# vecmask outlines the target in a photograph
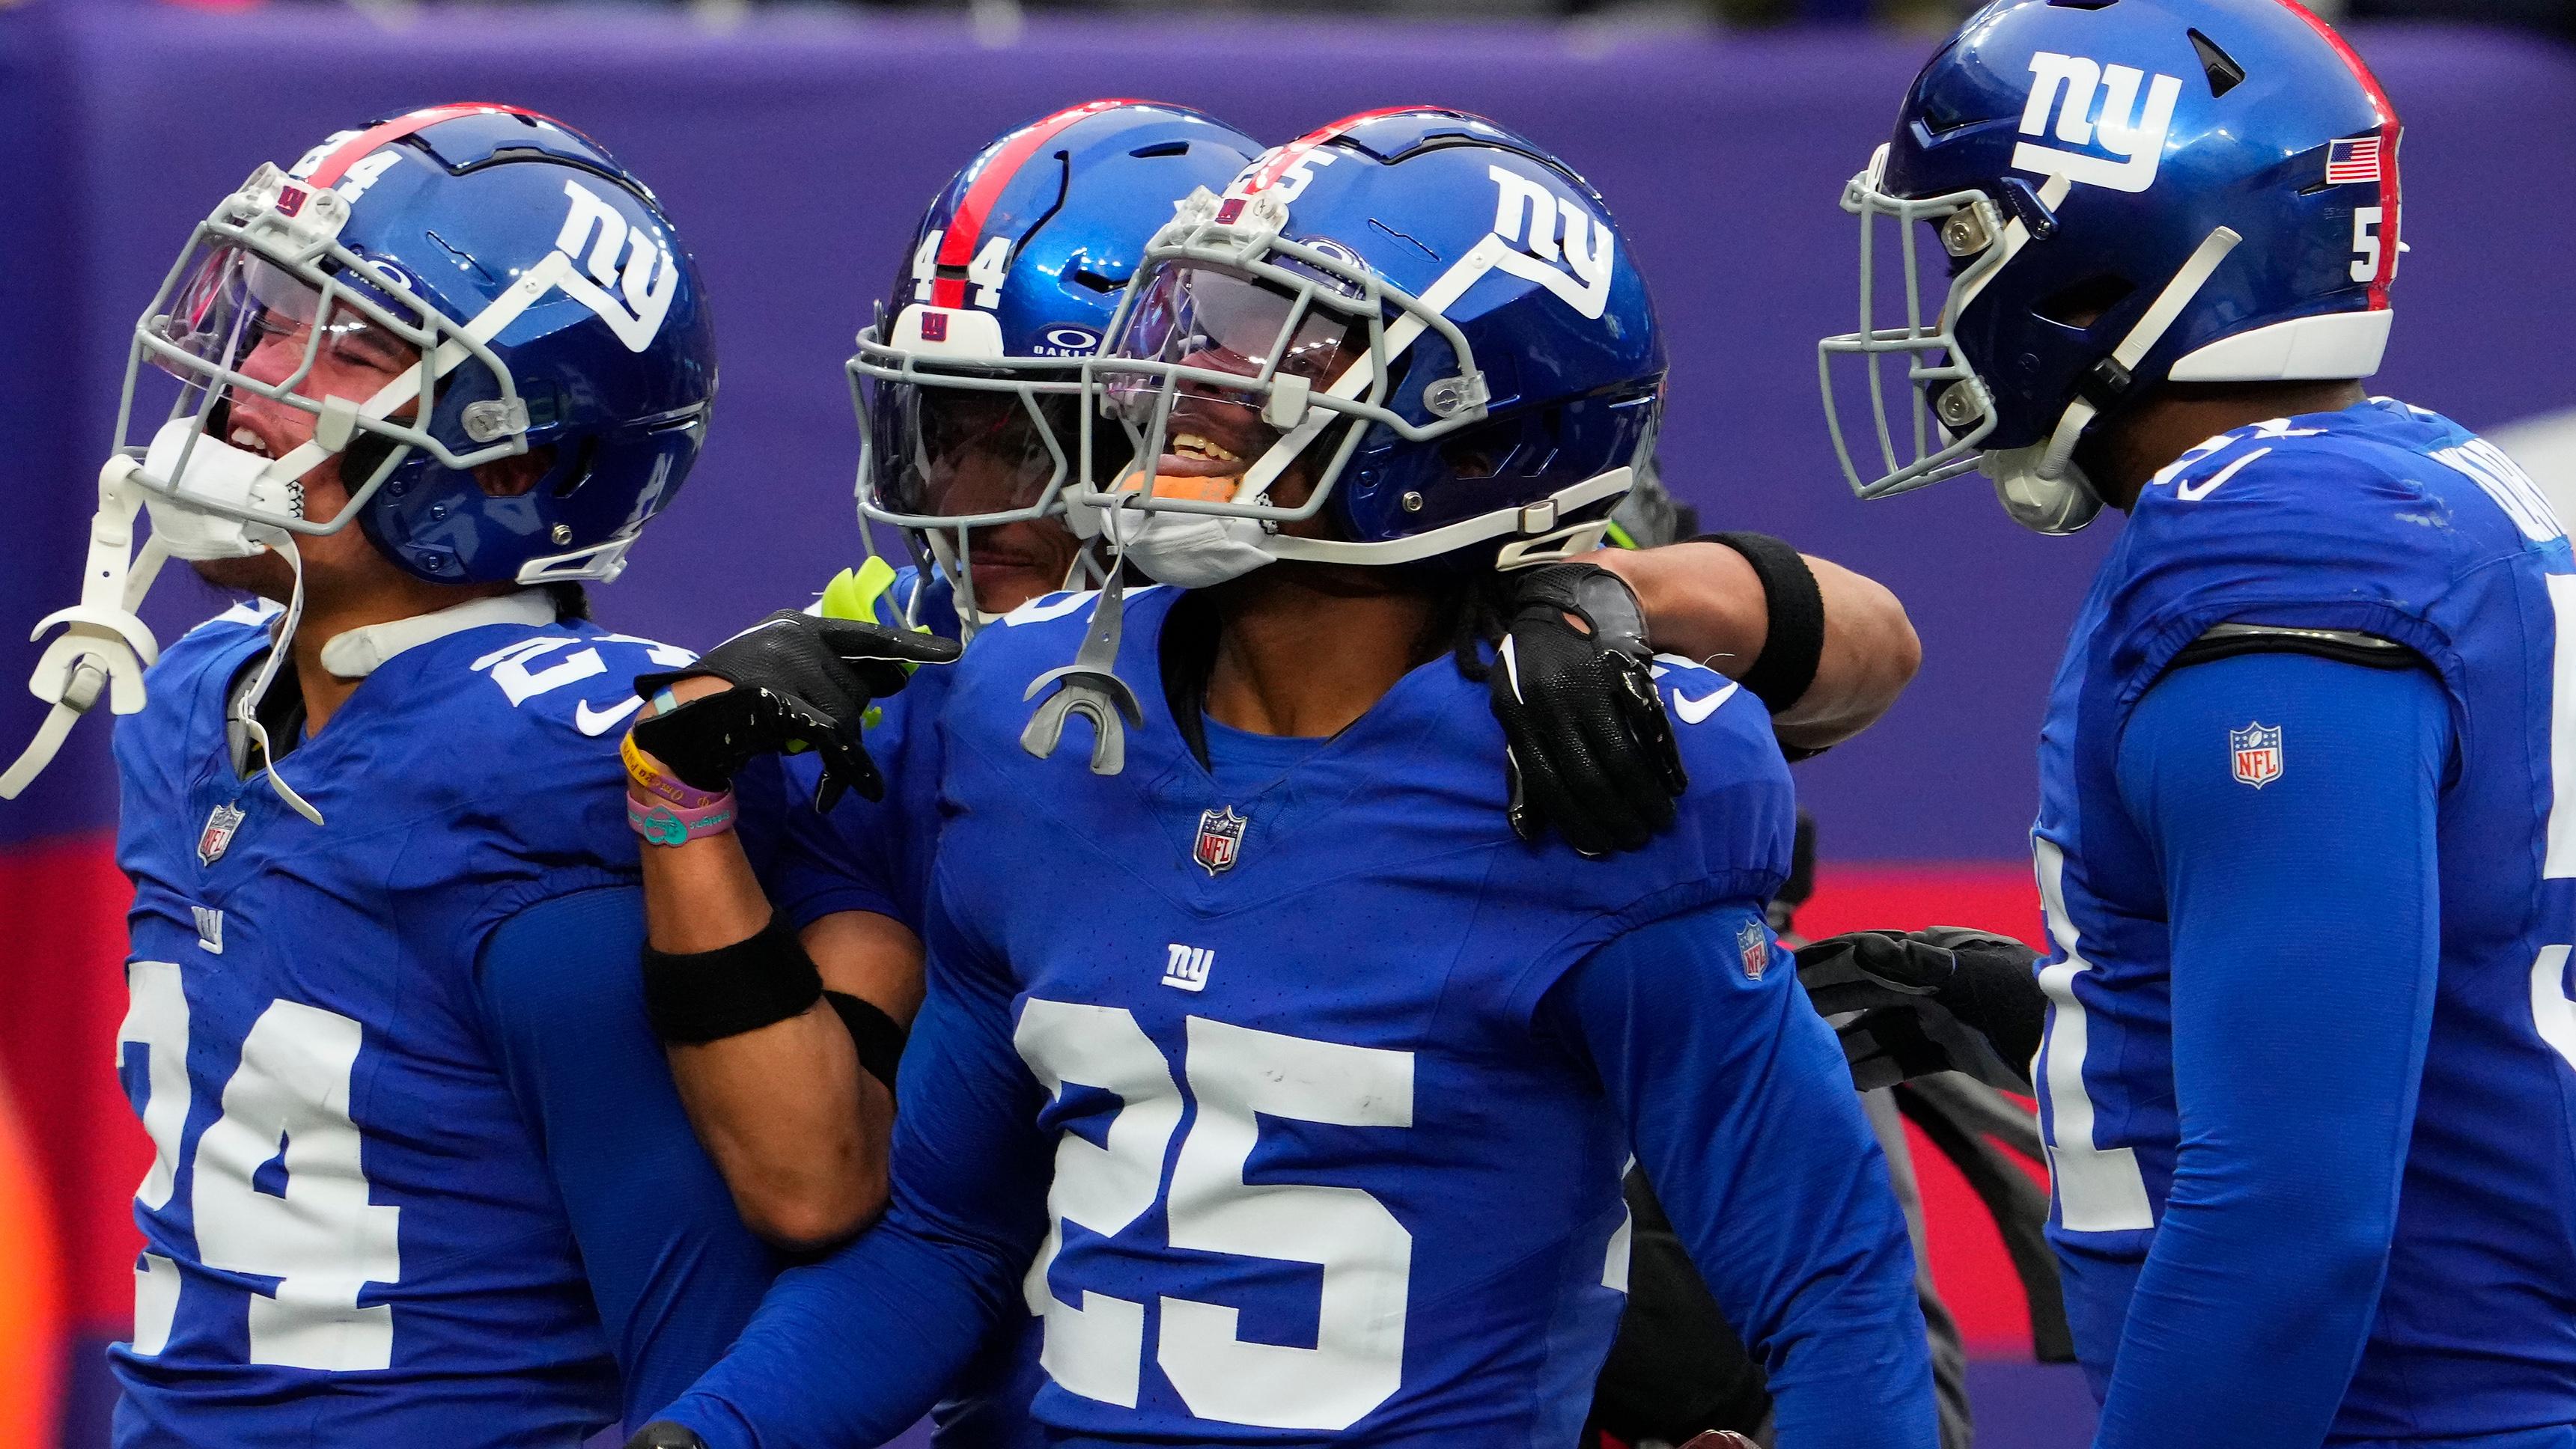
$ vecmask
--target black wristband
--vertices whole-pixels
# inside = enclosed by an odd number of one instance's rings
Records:
[[[822,996],[821,977],[786,918],[775,914],[762,930],[744,941],[706,952],[666,953],[647,947],[642,961],[647,1014],[657,1034],[668,1043],[705,1043],[740,1034],[802,1014]]]
[[[881,1009],[855,994],[826,989],[821,994],[839,1016],[852,1039],[861,1067],[885,1086],[890,1094],[894,1091],[898,1067],[906,1040],[906,1031]]]
[[[1824,609],[1820,591],[1809,567],[1797,551],[1776,537],[1760,533],[1737,531],[1701,535],[1696,541],[1720,543],[1743,555],[1764,587],[1768,616],[1766,642],[1760,655],[1737,680],[1776,714],[1795,705],[1813,683],[1824,644]]]

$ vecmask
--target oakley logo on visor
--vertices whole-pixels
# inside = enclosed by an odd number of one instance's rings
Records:
[[[1052,357],[1089,356],[1097,352],[1101,340],[1098,332],[1083,326],[1065,324],[1048,327],[1042,333],[1034,355]]]
[[[2178,78],[2117,64],[2103,65],[2089,58],[2039,51],[2030,58],[2033,83],[2018,130],[2025,136],[2048,136],[2054,111],[2054,138],[2073,146],[2098,148],[2110,157],[2026,142],[2016,144],[2011,165],[2018,169],[2129,193],[2144,192],[2154,181],[2182,83]],[[2138,92],[2147,84],[2142,108]],[[2096,93],[2103,100],[2096,116]]]

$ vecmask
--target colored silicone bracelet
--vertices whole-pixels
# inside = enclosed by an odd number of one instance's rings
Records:
[[[620,754],[634,792],[653,797],[685,810],[703,809],[719,801],[730,801],[731,791],[708,791],[692,786],[654,760],[637,745],[630,733],[621,743]]]
[[[628,794],[628,817],[631,828],[649,844],[674,847],[692,840],[733,831],[737,812],[731,791],[719,795],[709,807],[683,807],[664,800]]]

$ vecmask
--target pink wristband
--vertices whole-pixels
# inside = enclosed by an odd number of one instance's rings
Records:
[[[728,790],[706,805],[685,807],[630,791],[627,798],[629,826],[650,845],[675,846],[697,839],[733,831],[736,814],[734,795]]]

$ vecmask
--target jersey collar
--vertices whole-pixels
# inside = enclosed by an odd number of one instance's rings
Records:
[[[477,599],[429,613],[348,630],[325,642],[320,655],[321,664],[333,677],[363,680],[401,652],[468,629],[509,623],[537,627],[555,624],[557,616],[552,597],[542,588],[529,588],[505,595]]]

